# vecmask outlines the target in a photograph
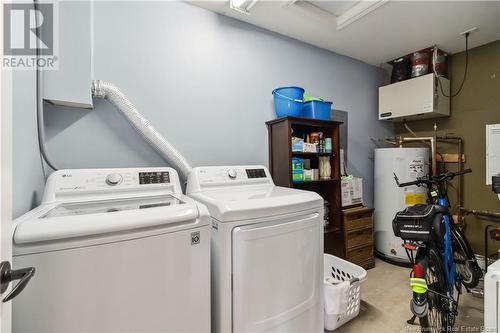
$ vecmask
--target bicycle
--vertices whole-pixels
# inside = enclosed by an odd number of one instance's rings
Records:
[[[415,186],[427,186],[427,204],[419,204],[408,207],[404,210],[397,213],[393,221],[393,230],[395,235],[403,239],[403,246],[413,267],[410,276],[410,284],[413,294],[410,306],[413,316],[407,323],[415,325],[415,320],[418,316],[420,325],[425,331],[436,332],[449,332],[454,325],[458,310],[458,302],[463,286],[468,291],[477,286],[482,273],[470,245],[461,230],[455,226],[449,211],[449,203],[445,184],[456,176],[472,172],[471,168],[460,172],[449,172],[434,176],[419,177],[414,181],[401,183],[394,173],[394,177],[399,187]]]

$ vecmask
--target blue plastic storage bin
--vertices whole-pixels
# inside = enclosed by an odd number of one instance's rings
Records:
[[[302,113],[304,117],[325,120],[330,120],[330,117],[332,102],[316,100],[311,100],[303,103],[303,108]]]
[[[303,99],[304,89],[300,87],[281,87],[273,90],[275,110],[277,117],[290,116],[302,116],[302,105]]]

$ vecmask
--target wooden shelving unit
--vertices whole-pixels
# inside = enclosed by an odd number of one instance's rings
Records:
[[[344,235],[342,227],[340,179],[339,142],[339,126],[343,123],[336,121],[327,121],[296,117],[282,117],[266,123],[268,129],[269,145],[269,157],[270,169],[274,182],[278,185],[316,192],[329,202],[329,217],[330,223],[324,230],[325,240],[324,244],[325,252],[341,257],[345,257]],[[318,168],[319,156],[330,156],[331,174],[331,179],[297,182],[292,182],[292,160],[294,156],[310,159],[312,168]],[[322,131],[325,137],[332,137],[332,153],[316,153],[292,152],[291,141],[293,132],[317,132]]]

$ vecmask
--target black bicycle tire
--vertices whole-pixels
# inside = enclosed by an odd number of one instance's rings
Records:
[[[440,294],[445,295],[447,294],[447,284],[441,256],[440,257],[439,252],[431,248],[428,254],[428,271],[426,271],[426,281],[429,277],[429,269],[433,266],[438,282],[438,290],[434,289],[431,291],[428,291],[429,298],[434,297],[441,297],[435,293],[431,296],[432,291],[434,291]],[[440,307],[436,307],[439,311],[441,318],[441,327],[433,331],[429,318],[429,312],[428,312],[426,316],[419,318],[419,322],[423,332],[449,332],[450,329],[449,324],[449,313]],[[435,304],[431,304],[431,299],[429,299],[429,311],[431,311]]]
[[[478,285],[480,280],[483,275],[481,268],[478,265],[472,250],[467,240],[461,231],[454,227],[452,229],[453,243],[458,243],[453,246],[454,256],[456,252],[461,252],[463,257],[467,260],[465,267],[469,272],[471,276],[471,280],[467,280],[460,276],[462,284],[467,288],[470,289],[474,288]]]

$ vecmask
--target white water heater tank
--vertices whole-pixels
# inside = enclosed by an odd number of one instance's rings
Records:
[[[396,174],[400,183],[412,181],[429,173],[429,148],[381,148],[375,150],[374,189],[374,199],[375,211],[374,215],[375,245],[375,250],[384,256],[388,259],[404,262],[408,262],[407,256],[402,244],[402,240],[394,235],[392,227],[392,221],[396,213],[401,210],[410,205],[426,202],[426,187],[411,186],[404,188],[399,188],[396,183],[393,175]]]

